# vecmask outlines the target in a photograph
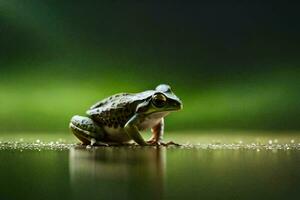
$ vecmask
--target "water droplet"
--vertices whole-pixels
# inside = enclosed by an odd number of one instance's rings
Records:
[[[293,143],[295,142],[293,138],[290,142]]]
[[[271,145],[273,143],[272,140],[270,140],[267,142]]]

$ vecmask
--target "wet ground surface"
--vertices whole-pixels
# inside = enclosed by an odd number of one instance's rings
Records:
[[[97,199],[181,199],[185,198],[202,199],[287,199],[298,198],[300,194],[299,188],[300,184],[300,142],[298,134],[242,134],[236,133],[232,134],[173,135],[169,138],[184,145],[178,147],[174,146],[164,147],[140,147],[136,146],[122,147],[89,147],[77,145],[73,137],[62,135],[40,135],[34,134],[21,137],[25,134],[15,135],[0,135],[0,175],[2,183],[0,189],[1,199],[86,199],[90,198]]]

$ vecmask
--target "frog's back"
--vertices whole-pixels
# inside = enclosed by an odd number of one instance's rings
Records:
[[[106,98],[98,102],[92,106],[91,106],[89,110],[92,110],[96,108],[105,107],[114,107],[116,106],[121,107],[126,104],[130,104],[136,101],[141,101],[151,96],[155,91],[153,90],[150,90],[139,93],[119,93]]]
[[[134,94],[128,93],[121,93],[113,95],[107,98],[100,101],[94,105],[87,111],[87,115],[105,127],[105,126],[114,128],[123,127],[126,123],[135,113],[137,105],[152,95],[154,91],[150,90],[143,92]]]

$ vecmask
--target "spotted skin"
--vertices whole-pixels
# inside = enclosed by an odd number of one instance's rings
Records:
[[[96,103],[86,112],[87,117],[75,116],[71,119],[70,127],[75,136],[85,144],[95,140],[100,142],[102,144],[123,144],[132,140],[141,145],[152,145],[162,143],[164,128],[163,118],[171,112],[179,110],[182,108],[182,104],[178,97],[174,94],[168,85],[163,84],[158,86],[157,86],[155,90],[149,90],[139,93],[121,93],[113,95]],[[139,131],[143,131],[149,128],[152,129],[152,138],[147,142],[142,138]]]

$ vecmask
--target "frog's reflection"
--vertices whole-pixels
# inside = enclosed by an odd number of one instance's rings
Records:
[[[117,148],[100,148],[87,150],[82,148],[71,148],[69,155],[69,165],[72,190],[76,198],[87,197],[94,197],[109,198],[124,199],[128,198],[147,199],[162,199],[164,180],[165,170],[166,148],[137,148],[119,147]]]

